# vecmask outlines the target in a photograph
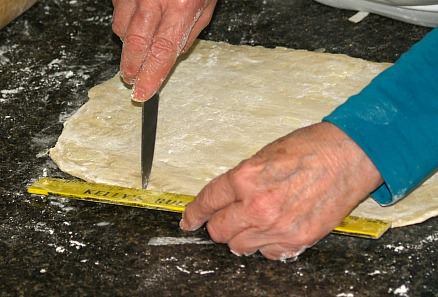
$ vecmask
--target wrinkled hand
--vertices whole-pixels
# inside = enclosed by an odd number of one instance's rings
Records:
[[[268,145],[251,158],[240,163],[237,167],[214,179],[201,191],[196,200],[187,207],[180,224],[182,230],[193,231],[208,221],[207,228],[212,239],[217,242],[228,244],[232,252],[238,255],[249,255],[259,250],[266,258],[277,260],[282,260],[295,257],[326,235],[341,222],[344,217],[357,205],[382,183],[380,174],[365,154],[347,135],[330,123],[320,123],[296,131]]]
[[[144,101],[150,98],[159,88],[171,70],[179,54],[188,49],[205,26],[209,23],[217,0],[113,0],[114,11],[113,30],[123,41],[123,46],[121,62],[121,74],[126,83],[134,84],[133,99],[139,101]]]

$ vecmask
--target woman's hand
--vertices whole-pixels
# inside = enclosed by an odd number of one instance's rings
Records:
[[[113,0],[114,11],[113,30],[123,41],[123,46],[121,62],[121,75],[125,82],[134,85],[133,99],[139,101],[146,101],[157,91],[171,70],[179,54],[188,49],[205,26],[209,23],[217,0]]]
[[[381,176],[373,164],[365,154],[347,135],[330,123],[320,123],[296,131],[268,145],[251,158],[242,162],[235,168],[216,178],[201,191],[196,200],[187,207],[180,224],[181,229],[191,231],[197,229],[207,222],[208,232],[214,241],[228,244],[232,252],[238,255],[248,255],[260,251],[266,258],[280,260],[295,257],[317,242],[339,224],[346,215],[382,183]]]

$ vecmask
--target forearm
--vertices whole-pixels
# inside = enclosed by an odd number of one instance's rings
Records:
[[[365,88],[358,94],[352,97],[323,120],[332,123],[341,129],[355,141],[366,153],[378,169],[385,183],[373,193],[373,197],[380,203],[384,205],[391,204],[402,198],[420,184],[438,169],[438,29],[435,29],[403,56],[392,66],[379,75]]]

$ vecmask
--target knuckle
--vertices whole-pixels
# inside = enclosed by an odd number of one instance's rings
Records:
[[[121,69],[121,75],[124,81],[129,84],[133,84],[134,80],[138,73],[140,66],[135,60],[131,59],[128,57],[124,57],[122,58]]]
[[[147,39],[143,37],[138,35],[127,35],[124,40],[125,47],[126,46],[129,50],[131,52],[136,52],[134,53],[140,52],[144,52],[148,45]]]
[[[248,212],[257,222],[261,222],[264,226],[269,228],[274,225],[278,221],[279,215],[279,210],[269,198],[270,197],[262,196],[252,200],[248,207]]]
[[[224,199],[228,198],[232,194],[226,183],[223,182],[223,177],[219,176],[211,181],[208,185],[203,188],[197,199],[199,203],[201,211],[205,213],[209,213],[213,210],[220,209]]]
[[[206,185],[208,186],[204,187],[200,193],[197,198],[197,202],[199,206],[199,210],[204,213],[209,213],[211,208],[210,203],[215,200],[213,199],[212,198],[213,194],[212,187],[211,185]]]
[[[239,174],[240,175],[245,175],[245,173],[248,173],[253,171],[254,169],[254,163],[253,159],[246,159],[239,163],[239,164],[237,167],[235,172]]]
[[[257,188],[257,184],[260,184],[259,177],[263,168],[254,158],[250,158],[252,159],[247,159],[240,162],[238,166],[237,166],[229,172],[229,177],[233,184],[237,186],[241,186],[247,189],[246,192],[253,192]]]
[[[175,42],[167,38],[160,37],[155,39],[152,45],[151,50],[151,58],[152,58],[159,64],[164,64],[175,60],[177,55],[177,47]]]
[[[186,0],[180,0],[176,2],[178,3],[177,4],[180,9],[194,8],[202,5],[199,4],[200,1]]]
[[[220,231],[216,225],[210,222],[207,223],[207,228],[209,235],[213,241],[219,243],[223,243],[225,242],[223,237]]]

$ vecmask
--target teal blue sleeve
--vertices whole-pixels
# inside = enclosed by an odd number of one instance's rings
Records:
[[[341,129],[359,145],[373,162],[384,180],[384,184],[372,193],[372,197],[382,205],[388,205],[394,203],[408,194],[429,177],[438,170],[438,27],[427,35],[407,52],[392,66],[380,74],[366,87],[358,94],[352,97],[322,120],[332,123]]]

